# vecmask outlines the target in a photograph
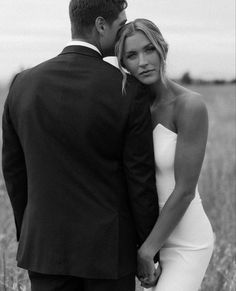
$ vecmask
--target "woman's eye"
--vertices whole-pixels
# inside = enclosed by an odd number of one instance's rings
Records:
[[[146,48],[147,53],[148,52],[152,52],[155,51],[155,47],[154,46],[150,46]]]
[[[134,59],[136,57],[136,53],[131,53],[127,55],[126,58],[129,59]]]

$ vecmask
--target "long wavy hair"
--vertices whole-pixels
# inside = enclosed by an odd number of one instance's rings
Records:
[[[119,67],[123,76],[122,87],[122,92],[125,92],[125,88],[127,80],[127,74],[125,70],[125,66],[123,58],[124,54],[124,47],[126,38],[127,38],[135,34],[135,32],[140,31],[144,33],[145,35],[155,47],[159,55],[160,59],[160,77],[162,82],[166,85],[166,74],[165,76],[166,59],[168,51],[168,45],[164,39],[159,29],[152,21],[145,19],[137,19],[128,23],[122,27],[118,34],[115,49],[115,53],[117,57]]]

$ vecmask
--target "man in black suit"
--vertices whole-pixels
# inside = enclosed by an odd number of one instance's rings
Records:
[[[156,191],[153,153],[152,130],[148,98],[143,87],[129,75],[125,94],[122,94],[122,75],[118,69],[103,61],[102,57],[114,54],[114,44],[117,31],[126,21],[125,9],[127,5],[126,1],[118,0],[70,0],[70,15],[73,41],[56,57],[17,75],[13,81],[5,105],[3,119],[3,171],[8,192],[13,208],[19,243],[17,256],[18,266],[28,270],[33,291],[75,290],[92,291],[134,291],[136,266],[137,248],[145,239],[153,227],[158,215],[158,204]],[[146,262],[146,266],[152,270],[153,262]]]

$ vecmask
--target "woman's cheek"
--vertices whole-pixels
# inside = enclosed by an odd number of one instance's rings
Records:
[[[136,67],[135,63],[129,63],[128,66],[129,69],[128,69],[131,74],[135,76],[137,75],[137,65]]]

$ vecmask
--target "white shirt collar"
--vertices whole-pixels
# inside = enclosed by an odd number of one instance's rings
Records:
[[[70,41],[67,45],[67,46],[71,46],[76,45],[83,46],[87,47],[96,51],[101,55],[102,55],[98,48],[95,46],[87,42],[78,40],[74,40]]]

